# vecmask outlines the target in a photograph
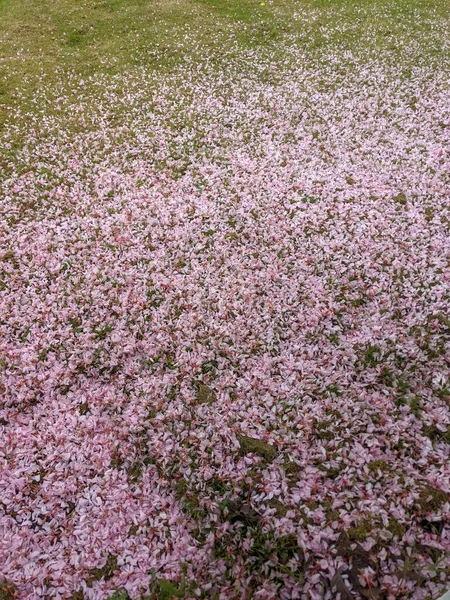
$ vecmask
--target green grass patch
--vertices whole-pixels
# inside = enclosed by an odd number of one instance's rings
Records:
[[[35,5],[23,0],[3,0],[0,5],[0,123],[8,120],[10,106],[24,105],[31,110],[33,96],[38,89],[60,85],[73,73],[86,77],[99,73],[111,75],[146,68],[158,72],[170,70],[187,62],[208,60],[219,68],[225,66],[243,50],[254,49],[264,52],[269,49],[274,62],[284,54],[284,38],[295,43],[304,54],[302,60],[314,61],[321,60],[321,54],[335,51],[387,53],[394,63],[400,58],[405,64],[405,78],[412,66],[421,62],[442,63],[445,57],[445,29],[436,32],[426,17],[431,13],[436,22],[448,20],[448,1],[422,0],[412,5],[405,0],[381,0],[357,2],[350,0],[269,1],[263,6],[252,0],[199,0],[195,2],[167,0],[83,0],[43,1]],[[94,92],[91,82],[85,80],[85,93]],[[344,78],[348,68],[343,61],[341,69]],[[251,65],[241,62],[240,67],[251,69]],[[267,78],[267,73],[260,72],[260,78]]]

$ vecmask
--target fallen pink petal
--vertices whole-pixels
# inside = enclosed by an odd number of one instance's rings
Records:
[[[361,3],[356,22],[331,16],[344,8],[275,3],[231,2],[241,20],[234,23],[220,2],[204,1],[210,9],[188,8],[176,37],[146,52],[137,32],[134,62],[121,71],[106,54],[104,70],[62,69],[48,85],[45,72],[29,100],[24,79],[14,90],[0,136],[0,598],[93,600],[162,598],[259,599],[437,599],[450,588],[450,124],[448,49],[449,18],[431,6],[398,10],[395,24],[387,2]],[[190,22],[200,10],[217,10],[217,43],[199,36]],[[91,34],[88,23],[59,39],[58,28],[47,30],[70,58]],[[28,68],[26,52],[18,49],[3,60],[12,79]],[[106,28],[123,2],[97,4]],[[176,8],[165,7],[161,21],[169,32]],[[123,15],[140,30],[134,1]],[[270,42],[270,28],[283,27],[277,42]],[[14,31],[14,14],[6,9],[6,27]],[[307,38],[308,27],[319,35],[316,48]],[[365,31],[365,47],[350,31]],[[260,26],[265,42],[253,42]],[[391,42],[391,29],[405,33]],[[203,60],[188,54],[195,46]],[[374,30],[364,19],[383,24]]]

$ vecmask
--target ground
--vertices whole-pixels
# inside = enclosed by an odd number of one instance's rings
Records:
[[[98,2],[1,0],[0,17],[0,598],[98,600],[185,598],[238,599],[437,599],[450,585],[450,393],[449,4],[443,0],[400,1],[103,0]]]

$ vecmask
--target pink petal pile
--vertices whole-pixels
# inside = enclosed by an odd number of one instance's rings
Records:
[[[229,599],[436,598],[450,582],[450,315],[449,108],[444,71],[417,65],[405,79],[399,66],[372,62],[350,67],[351,57],[338,68],[336,55],[314,67],[293,47],[278,65],[248,52],[254,73],[184,65],[184,71],[160,77],[145,73],[98,80],[98,97],[94,107],[74,76],[69,88],[46,99],[44,90],[34,114],[17,116],[23,127],[21,147],[12,145],[20,125],[10,126],[1,142],[9,157],[0,195],[0,581],[14,588],[17,598],[108,599],[119,589],[135,600],[167,580],[188,597]],[[206,403],[199,400],[201,387],[208,390]],[[246,452],[244,440],[258,441]]]

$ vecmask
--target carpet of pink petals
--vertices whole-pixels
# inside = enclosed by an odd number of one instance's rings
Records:
[[[23,146],[13,147],[14,127],[1,140],[10,157],[0,196],[0,580],[15,587],[17,598],[79,598],[103,600],[122,589],[134,600],[148,593],[152,580],[185,581],[186,597],[232,599],[437,598],[450,582],[450,444],[450,294],[449,109],[444,70],[412,65],[408,78],[397,65],[339,63],[333,55],[315,69],[293,48],[287,61],[274,67],[249,53],[255,72],[186,66],[181,85],[179,74],[156,78],[143,73],[98,82],[98,99],[92,106],[79,80],[28,118]],[[272,446],[274,457],[242,452],[242,436],[257,438]],[[199,402],[199,384],[207,385],[209,402]],[[78,122],[78,127],[64,128],[64,118]],[[109,560],[115,567],[98,576]]]

